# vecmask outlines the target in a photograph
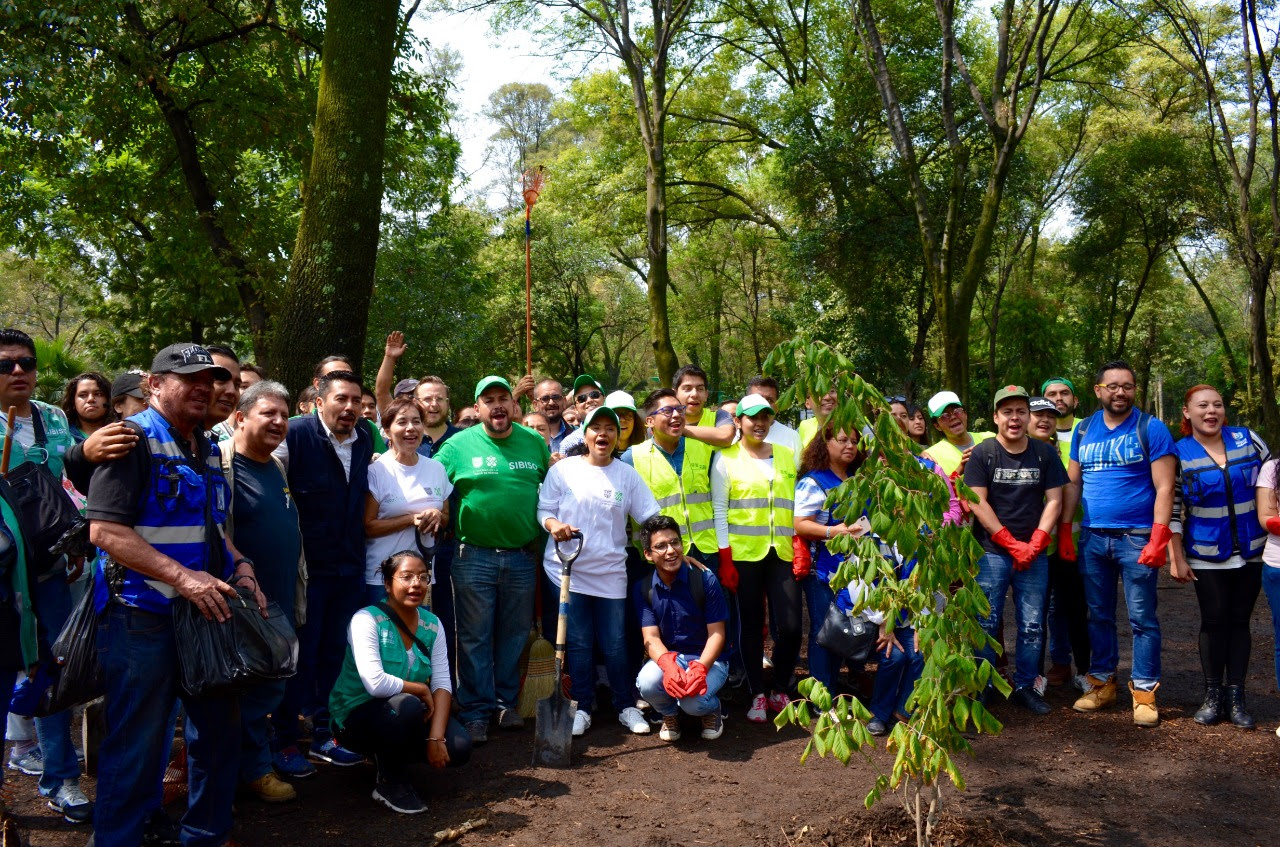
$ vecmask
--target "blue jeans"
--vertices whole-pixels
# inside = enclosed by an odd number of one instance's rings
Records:
[[[78,779],[81,771],[71,739],[72,710],[68,709],[46,717],[36,717],[35,723],[45,768],[37,786],[41,795],[50,796],[63,784],[64,779]],[[41,625],[49,644],[56,640],[72,610],[71,587],[65,582],[59,570],[53,577],[35,585],[34,592]]]
[[[177,652],[172,621],[168,614],[154,614],[111,602],[102,615],[98,628],[97,645],[106,678],[105,718],[107,731],[101,746],[95,819],[95,843],[101,847],[138,847],[163,776],[165,735],[175,699],[181,697],[185,706],[189,780],[188,809],[182,820],[183,847],[216,847],[226,842],[232,826],[232,807],[237,781],[240,746],[230,740],[238,737],[240,718],[236,697],[190,697],[180,691]]]
[[[800,582],[804,594],[810,623],[808,655],[809,674],[834,694],[834,684],[844,664],[843,660],[818,644],[817,637],[824,621],[829,607],[834,598],[834,593],[826,580],[815,572]]]
[[[1161,673],[1161,636],[1157,613],[1157,586],[1159,570],[1138,563],[1139,554],[1149,539],[1147,535],[1121,532],[1105,533],[1085,529],[1081,531],[1080,562],[1088,607],[1090,640],[1092,651],[1089,675],[1106,682],[1114,677],[1119,662],[1116,624],[1117,578],[1122,581],[1133,638],[1133,664],[1131,678],[1135,689],[1152,690],[1159,681]]]
[[[676,699],[663,688],[663,671],[654,660],[649,660],[642,667],[635,681],[641,697],[663,716],[675,715],[678,709],[692,716],[701,716],[720,711],[720,701],[717,695],[728,677],[728,664],[722,660],[717,660],[707,671],[707,694]],[[687,669],[689,662],[699,659],[699,654],[677,654],[677,663],[683,669]]]
[[[275,738],[271,745],[275,751],[296,745],[299,735],[298,714],[314,714],[313,746],[319,746],[333,736],[329,726],[328,699],[346,654],[347,642],[346,634],[352,616],[362,607],[366,598],[361,569],[360,575],[312,575],[308,581],[306,623],[297,628],[299,643],[298,672],[286,682],[285,696],[273,715]]]
[[[891,722],[895,713],[909,716],[906,703],[923,671],[924,663],[923,655],[915,649],[915,630],[911,627],[897,627],[894,634],[903,649],[890,645],[888,654],[877,652],[878,668],[875,676],[869,708],[875,718],[887,724]]]
[[[1277,686],[1280,687],[1280,568],[1270,566],[1264,563],[1262,570],[1262,586],[1270,606],[1274,640],[1274,663]]]
[[[380,583],[378,584],[367,584],[363,587],[365,592],[364,599],[365,605],[375,605],[379,603],[385,603],[387,600],[387,593],[385,584]]]
[[[503,551],[460,543],[452,567],[458,647],[458,688],[459,718],[464,724],[479,720],[487,721],[497,709],[516,707],[520,683],[519,662],[533,618],[535,587],[539,568],[537,554],[525,550]]]
[[[570,692],[579,709],[589,713],[593,710],[597,677],[594,658],[594,648],[598,644],[602,652],[614,708],[619,712],[635,704],[636,694],[626,648],[624,625],[626,600],[596,597],[571,591],[567,617],[567,639],[566,664],[570,679]]]
[[[1005,554],[987,552],[979,561],[976,583],[983,591],[991,607],[988,616],[980,620],[981,627],[993,638],[999,638],[1005,597],[1012,583],[1017,632],[1013,683],[1015,690],[1032,686],[1041,670],[1044,636],[1044,624],[1048,593],[1048,559],[1043,553],[1037,556],[1024,571],[1014,571],[1012,557]],[[978,655],[995,663],[995,649],[988,645]]]
[[[251,782],[272,771],[271,728],[270,716],[284,699],[286,680],[262,683],[240,696],[241,720],[241,747],[239,773],[241,782]]]

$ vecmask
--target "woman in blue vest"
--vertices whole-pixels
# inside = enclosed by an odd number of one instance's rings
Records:
[[[408,779],[407,764],[424,761],[437,769],[464,765],[472,753],[470,735],[451,714],[451,686],[446,641],[438,618],[425,607],[430,586],[430,570],[417,552],[405,550],[384,559],[380,568],[387,594],[386,602],[367,606],[354,614],[348,629],[348,643],[342,669],[330,695],[329,707],[336,734],[344,747],[373,758],[378,769],[373,799],[402,814],[419,814],[427,809]]]
[[[1234,725],[1251,729],[1256,724],[1245,708],[1243,689],[1251,648],[1249,624],[1261,584],[1262,558],[1267,533],[1258,520],[1255,488],[1261,467],[1270,456],[1265,442],[1248,428],[1227,426],[1223,398],[1211,385],[1196,385],[1187,391],[1182,412],[1182,438],[1175,444],[1178,472],[1170,542],[1172,577],[1181,582],[1194,581],[1202,618],[1199,636],[1199,650],[1205,678],[1205,700],[1193,719],[1201,725],[1212,725],[1227,716]]]

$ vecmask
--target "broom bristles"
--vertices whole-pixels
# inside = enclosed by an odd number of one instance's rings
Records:
[[[523,718],[532,718],[535,714],[538,700],[550,697],[555,689],[555,653],[553,645],[544,638],[538,637],[530,647],[527,673],[517,701],[517,711]]]

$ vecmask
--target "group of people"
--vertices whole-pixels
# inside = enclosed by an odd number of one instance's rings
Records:
[[[286,389],[224,347],[175,344],[160,351],[146,371],[75,377],[60,408],[33,399],[37,368],[34,345],[24,332],[0,329],[0,409],[17,408],[13,430],[0,429],[14,463],[44,463],[82,510],[97,554],[30,584],[29,549],[8,490],[0,485],[0,638],[18,646],[0,670],[0,702],[7,706],[18,673],[37,667],[79,598],[92,591],[106,687],[96,809],[81,792],[69,711],[36,719],[33,740],[13,744],[9,765],[40,776],[39,790],[70,823],[92,822],[98,846],[229,844],[234,792],[242,785],[267,802],[288,802],[319,763],[343,767],[374,760],[374,800],[405,815],[426,810],[409,777],[409,766],[459,767],[492,733],[524,726],[518,703],[531,623],[554,638],[561,573],[555,546],[582,535],[569,583],[566,668],[577,736],[589,732],[602,675],[616,718],[631,732],[674,742],[691,726],[708,742],[721,736],[728,713],[718,695],[733,680],[746,688],[746,721],[763,723],[794,696],[808,613],[808,674],[835,690],[847,660],[818,644],[817,631],[832,605],[878,624],[869,731],[880,736],[909,714],[909,697],[924,665],[914,624],[862,606],[857,585],[837,591],[829,584],[842,559],[826,542],[871,533],[869,520],[837,518],[830,493],[862,466],[864,434],[831,426],[837,393],[807,399],[810,414],[795,430],[777,419],[778,383],[759,375],[729,408],[709,404],[707,374],[690,364],[640,402],[584,373],[572,380],[484,377],[464,404],[475,425],[458,426],[449,387],[438,376],[395,380],[405,336],[391,333],[372,389],[337,355],[317,364],[306,407],[294,406]],[[961,397],[943,390],[918,409],[904,396],[887,397],[887,407],[924,467],[948,480],[947,523],[968,523],[984,551],[974,574],[991,605],[982,627],[1001,642],[1006,593],[1013,591],[1012,701],[1037,714],[1048,713],[1044,686],[1076,683],[1076,711],[1095,712],[1117,701],[1116,590],[1123,586],[1134,642],[1129,688],[1135,724],[1156,726],[1161,647],[1155,582],[1167,561],[1174,579],[1193,582],[1200,604],[1205,693],[1195,721],[1253,727],[1242,691],[1249,655],[1249,619],[1261,587],[1280,609],[1280,534],[1276,463],[1256,433],[1227,425],[1221,394],[1204,384],[1187,391],[1179,442],[1160,421],[1134,408],[1134,372],[1121,361],[1101,367],[1092,389],[1102,408],[1082,421],[1072,380],[1052,376],[1035,395],[1014,384],[997,391],[991,412],[995,432],[973,432]],[[180,688],[171,607],[189,602],[208,618],[224,620],[237,589],[279,606],[299,634],[298,673],[237,696],[192,696]],[[164,813],[162,780],[179,719],[185,736],[190,799],[180,824]],[[920,426],[926,411],[939,440],[926,446]],[[882,548],[903,578],[916,565]],[[954,493],[957,479],[977,493],[974,505]]]

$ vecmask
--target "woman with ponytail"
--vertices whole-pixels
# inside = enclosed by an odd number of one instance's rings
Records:
[[[1255,487],[1260,485],[1260,472],[1271,457],[1265,442],[1249,428],[1227,426],[1224,400],[1214,387],[1202,384],[1191,387],[1185,394],[1181,430],[1184,437],[1174,445],[1178,463],[1171,528],[1171,574],[1176,581],[1194,583],[1202,617],[1199,638],[1199,651],[1205,678],[1205,699],[1193,719],[1201,725],[1212,725],[1225,718],[1241,728],[1254,728],[1254,719],[1246,712],[1243,689],[1251,649],[1249,623],[1261,584],[1263,552],[1268,535],[1259,513]]]

